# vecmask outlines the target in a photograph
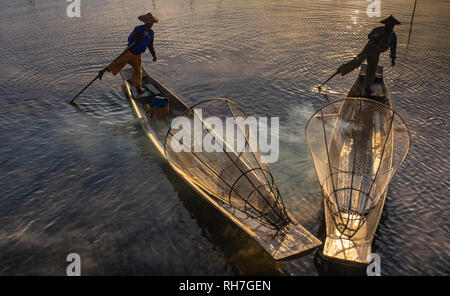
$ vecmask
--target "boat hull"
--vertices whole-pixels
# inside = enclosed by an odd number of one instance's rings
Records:
[[[410,134],[403,120],[391,107],[390,97],[383,79],[382,67],[378,67],[373,87],[376,97],[364,98],[365,65],[362,65],[361,70],[346,98],[328,103],[318,110],[309,120],[306,127],[306,136],[317,176],[324,195],[325,218],[327,234],[323,252],[325,256],[335,259],[361,263],[370,263],[371,245],[387,196],[388,186],[397,169],[406,157],[410,146]]]
[[[339,219],[333,216],[330,203],[325,202],[325,216],[327,232],[323,253],[325,256],[341,260],[356,262],[366,264],[370,263],[372,250],[372,241],[379,222],[386,198],[388,189],[386,185],[374,206],[368,214],[357,218],[344,220],[345,224],[353,223],[357,224],[355,228],[345,231],[341,230],[336,220],[339,220],[342,224],[342,216],[346,213],[341,213]],[[378,67],[374,83],[372,87],[376,96],[369,98],[391,107],[390,97],[383,79],[383,67]],[[373,151],[376,144],[373,138],[373,133],[365,132],[357,132],[356,141],[351,149],[363,151]],[[347,96],[348,99],[364,99],[364,84],[366,65],[364,64],[361,68],[360,72]],[[341,155],[331,155],[330,158],[337,159],[339,163],[331,164],[338,166],[344,161],[347,161],[339,148],[343,147],[342,140],[342,134],[339,130],[339,126],[335,126],[331,142],[331,154],[335,151]],[[343,104],[340,113],[338,121],[349,122],[354,122],[356,118],[356,107],[353,100]],[[372,120],[376,114],[371,110],[365,110],[358,120],[363,130],[370,130],[374,124]],[[392,154],[393,144],[389,143],[385,152],[387,161],[384,164],[386,168],[390,168],[392,164]],[[356,178],[354,175],[347,174],[339,181],[349,183],[349,179],[352,182],[351,187],[356,187],[353,183]],[[367,165],[371,171],[375,165],[372,161],[359,161]],[[390,116],[384,110],[378,111],[378,116],[385,117]],[[353,196],[361,193],[354,190],[347,190],[346,195],[353,194]],[[376,152],[372,152],[372,154],[381,153],[381,145]],[[393,142],[393,134],[387,141]],[[370,141],[372,145],[366,145]],[[365,185],[359,185],[361,188]],[[362,220],[362,227],[360,224]]]
[[[204,187],[167,159],[164,146],[165,138],[170,126],[170,120],[154,119],[145,111],[141,102],[145,96],[139,95],[134,87],[129,82],[131,75],[131,69],[126,69],[121,72],[121,75],[124,80],[124,89],[134,114],[140,121],[141,125],[147,136],[161,154],[168,162],[174,171],[188,184],[205,200],[254,239],[276,260],[285,259],[299,254],[312,248],[319,246],[321,242],[295,221],[291,214],[287,213],[293,222],[284,227],[278,232],[272,230],[251,219],[240,213],[229,208],[225,203],[208,192],[207,187]],[[184,113],[189,108],[186,104],[155,79],[149,75],[147,71],[143,68],[143,85],[147,91],[147,95],[152,95],[159,94],[169,99],[170,116],[173,118]]]

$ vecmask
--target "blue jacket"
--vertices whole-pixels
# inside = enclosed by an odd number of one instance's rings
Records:
[[[144,31],[144,29],[145,25],[139,25],[141,26],[136,26],[129,36],[128,39],[128,46],[130,46],[132,42],[137,41],[137,42],[130,50],[136,55],[138,55],[144,53],[147,48],[148,48],[152,55],[155,56],[155,52],[153,46],[154,35],[154,31],[150,30],[147,35],[148,36],[144,36],[145,29]]]
[[[372,45],[376,47],[379,52],[384,52],[388,50],[390,47],[390,57],[395,60],[396,56],[397,38],[395,31],[390,32],[392,33],[386,38],[381,38],[381,36],[384,32],[385,28],[383,27],[376,27],[368,36],[368,37],[372,43]]]

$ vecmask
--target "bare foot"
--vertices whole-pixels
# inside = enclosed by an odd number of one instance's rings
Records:
[[[140,86],[136,86],[136,88],[139,94],[141,94],[145,93],[145,89]]]
[[[102,69],[104,70],[100,70],[98,73],[99,79],[102,80],[102,78],[106,70],[107,69]]]

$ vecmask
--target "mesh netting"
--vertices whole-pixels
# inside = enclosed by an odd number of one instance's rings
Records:
[[[352,238],[363,225],[369,213],[379,202],[396,170],[407,155],[410,144],[410,136],[407,128],[403,121],[397,113],[385,105],[371,100],[361,99],[344,99],[336,101],[324,106],[311,117],[306,128],[306,133],[316,172],[324,193],[326,204],[334,221],[336,227],[342,236]]]
[[[229,208],[231,212],[238,211],[245,214],[245,220],[249,217],[269,228],[278,230],[290,222],[278,188],[268,167],[260,162],[261,153],[257,144],[254,118],[248,118],[234,102],[226,99],[211,99],[199,103],[188,109],[183,115],[173,120],[165,142],[165,151],[167,159],[190,179]]]

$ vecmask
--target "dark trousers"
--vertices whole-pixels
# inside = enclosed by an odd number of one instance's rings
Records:
[[[376,48],[372,47],[366,46],[360,54],[352,60],[347,63],[340,66],[338,70],[341,75],[344,75],[352,71],[357,68],[362,64],[364,60],[367,60],[367,66],[364,86],[367,91],[370,87],[374,81],[377,67],[378,65],[380,53]]]

